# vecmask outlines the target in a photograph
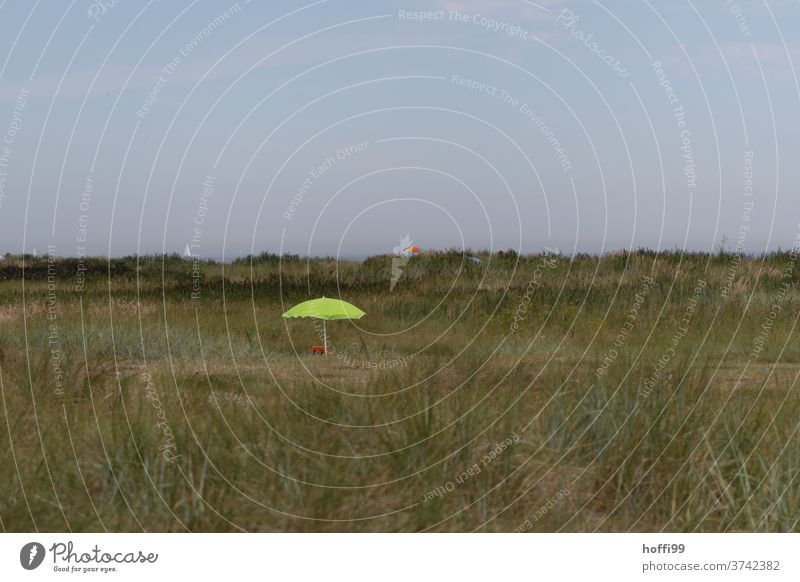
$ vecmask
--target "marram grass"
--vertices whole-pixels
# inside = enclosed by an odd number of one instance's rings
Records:
[[[798,275],[787,252],[756,258],[642,251],[604,256],[554,257],[476,254],[483,263],[475,266],[458,251],[411,258],[394,290],[389,292],[392,256],[374,257],[362,262],[263,255],[225,264],[160,256],[86,260],[7,257],[0,270],[0,524],[7,531],[797,531],[800,514],[800,408],[796,386],[800,357],[797,339]],[[326,358],[308,356],[308,346],[320,343],[319,330],[311,320],[284,321],[279,315],[295,303],[321,295],[344,298],[368,313],[358,322],[337,321],[328,328],[336,354]],[[84,285],[76,291],[80,267]]]

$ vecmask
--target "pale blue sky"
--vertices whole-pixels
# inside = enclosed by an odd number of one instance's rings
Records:
[[[800,53],[800,3],[794,1],[718,0],[564,1],[485,0],[261,2],[8,1],[0,4],[0,250],[14,252],[54,244],[58,255],[180,251],[194,238],[196,254],[219,257],[264,250],[351,256],[390,252],[407,233],[421,247],[519,248],[535,252],[546,246],[594,252],[632,247],[712,249],[725,237],[749,253],[791,244],[800,227],[799,167],[800,90],[793,65]],[[752,185],[743,173],[752,167]]]

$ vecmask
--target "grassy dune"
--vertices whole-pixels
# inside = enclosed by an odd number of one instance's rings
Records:
[[[166,257],[87,260],[9,257],[0,263],[0,519],[3,531],[627,531],[797,531],[800,514],[800,406],[796,386],[800,363],[797,329],[800,267],[792,253],[756,257],[639,251],[598,257],[477,253],[483,264],[471,264],[461,252],[440,253],[410,259],[391,293],[392,256],[355,262],[263,255],[225,265]],[[344,298],[368,312],[360,322],[335,321],[328,326],[335,354],[326,358],[306,355],[322,329],[310,320],[282,320],[280,313],[301,300],[322,295]]]

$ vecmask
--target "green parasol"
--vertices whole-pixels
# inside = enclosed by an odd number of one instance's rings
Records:
[[[342,300],[322,297],[322,298],[306,301],[295,306],[281,315],[285,318],[300,318],[309,317],[323,320],[324,348],[325,353],[327,356],[327,335],[325,322],[328,320],[351,319],[359,319],[365,315],[363,311],[353,305]]]

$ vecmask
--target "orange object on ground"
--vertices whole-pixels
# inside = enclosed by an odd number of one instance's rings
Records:
[[[324,355],[325,353],[325,347],[322,345],[314,345],[316,346],[311,346],[310,349],[311,353],[315,355]],[[327,351],[329,354],[334,352],[333,351],[330,347],[329,347]]]

